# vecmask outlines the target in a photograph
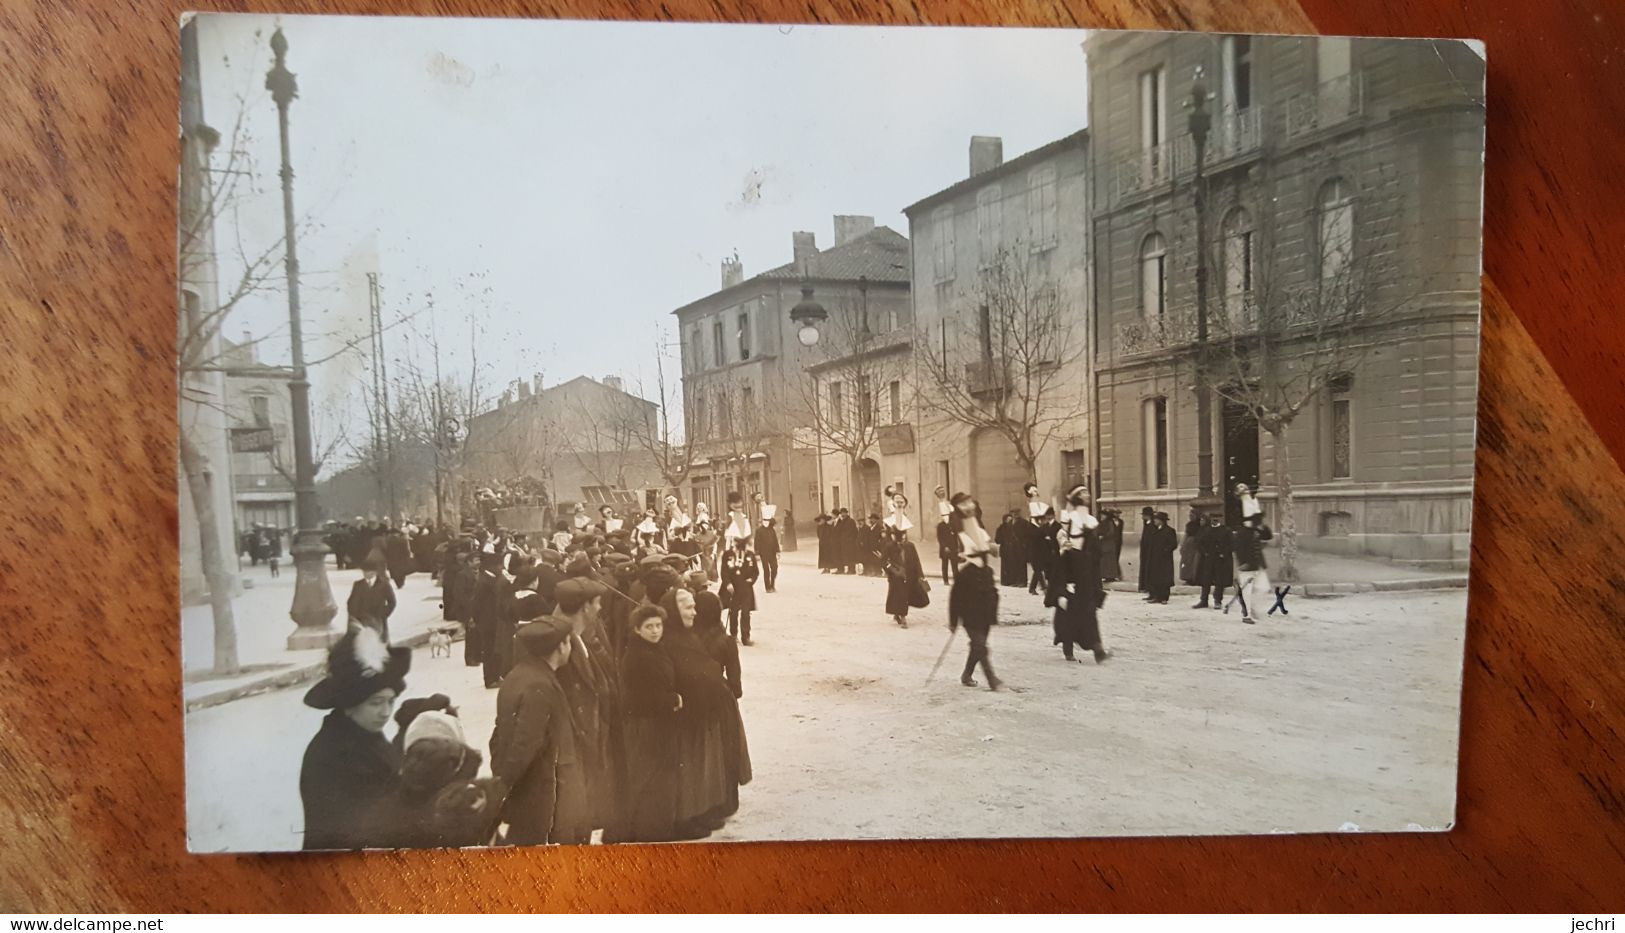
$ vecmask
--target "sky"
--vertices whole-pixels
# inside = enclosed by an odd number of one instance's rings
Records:
[[[1082,30],[720,25],[208,14],[198,17],[205,118],[224,137],[213,167],[233,166],[240,193],[216,221],[223,281],[276,241],[282,230],[276,108],[264,86],[273,29],[282,26],[300,91],[289,112],[307,360],[324,359],[367,331],[369,271],[379,274],[389,360],[423,355],[436,339],[447,367],[465,381],[472,366],[493,399],[512,380],[542,372],[548,386],[579,376],[622,375],[629,388],[652,384],[657,351],[676,373],[670,310],[719,289],[721,260],[738,252],[748,277],[791,260],[791,231],[812,230],[821,249],[833,245],[832,216],[860,213],[907,235],[902,208],[967,176],[970,136],[1000,136],[1007,160],[1084,127],[1087,96]],[[359,389],[369,379],[364,352],[349,352],[311,368],[317,424],[361,426]],[[229,338],[259,338],[262,361],[283,363],[288,355],[286,293],[276,288],[246,298],[224,330]]]

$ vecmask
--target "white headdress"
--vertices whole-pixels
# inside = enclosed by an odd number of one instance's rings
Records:
[[[765,503],[761,505],[761,518],[764,520],[771,520],[775,518],[777,510],[776,505]]]

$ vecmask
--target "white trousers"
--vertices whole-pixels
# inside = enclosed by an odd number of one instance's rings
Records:
[[[1245,606],[1244,613],[1248,618],[1266,614],[1274,598],[1274,593],[1265,569],[1251,571],[1237,570],[1237,592]]]

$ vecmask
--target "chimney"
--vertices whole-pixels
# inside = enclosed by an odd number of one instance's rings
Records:
[[[520,379],[517,383],[517,398],[521,400],[531,397],[532,392],[531,385],[528,381]]]
[[[535,372],[533,378],[533,386],[535,394],[540,395],[544,390],[544,381],[542,372]]]
[[[834,246],[839,247],[872,231],[875,227],[875,222],[873,216],[853,215],[834,215]]]
[[[622,379],[618,376],[610,375],[602,379],[603,384],[610,388],[617,390],[624,391]]]
[[[736,252],[731,258],[723,258],[721,265],[721,287],[726,289],[739,284],[744,280],[744,275],[742,263]]]
[[[998,167],[1002,164],[1002,137],[974,136],[970,140],[969,155],[970,176],[974,176]]]
[[[807,275],[809,262],[818,252],[816,244],[815,234],[811,232],[797,231],[792,234],[793,244],[793,256],[798,272]]]

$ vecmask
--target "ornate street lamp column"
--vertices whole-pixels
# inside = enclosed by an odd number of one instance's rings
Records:
[[[325,648],[339,635],[329,626],[337,611],[326,572],[326,546],[320,541],[318,508],[316,498],[309,407],[309,384],[303,354],[295,222],[292,192],[293,173],[290,160],[288,107],[297,94],[295,76],[284,66],[288,42],[279,28],[269,40],[275,60],[265,82],[278,108],[281,163],[280,173],[285,227],[285,263],[288,295],[293,379],[289,382],[294,438],[296,514],[298,529],[291,551],[296,569],[295,591],[290,613],[297,626],[286,642],[290,650]]]
[[[1208,94],[1202,79],[1202,69],[1197,67],[1189,103],[1189,128],[1195,149],[1194,203],[1196,228],[1196,308],[1197,312],[1196,361],[1198,440],[1198,478],[1199,494],[1195,504],[1206,507],[1215,505],[1213,476],[1212,395],[1208,377],[1208,256],[1207,251],[1205,149],[1212,118],[1207,108]]]

